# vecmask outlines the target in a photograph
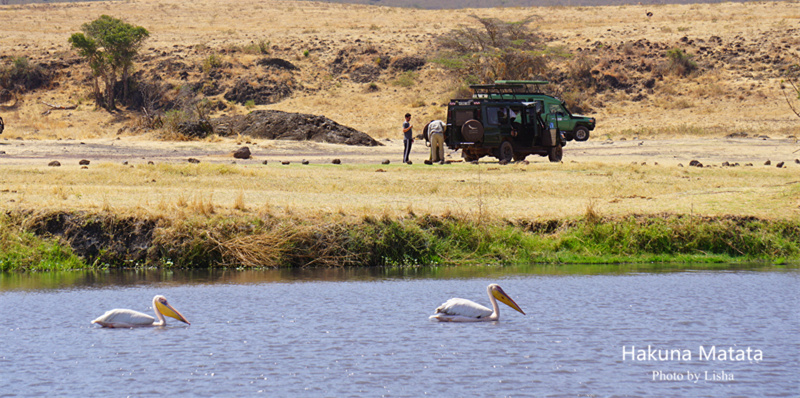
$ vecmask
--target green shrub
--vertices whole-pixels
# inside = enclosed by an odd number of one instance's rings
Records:
[[[679,76],[685,76],[693,72],[697,69],[697,64],[691,59],[695,56],[686,53],[679,48],[674,48],[667,51],[668,63],[666,68],[669,72]]]
[[[223,63],[221,59],[218,55],[213,54],[206,57],[203,61],[202,66],[202,70],[204,73],[208,73],[217,68],[221,67]]]
[[[405,88],[411,87],[415,84],[417,75],[414,71],[408,71],[401,74],[394,80],[390,83],[393,85]]]

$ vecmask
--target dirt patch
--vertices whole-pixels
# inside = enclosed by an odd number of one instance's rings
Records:
[[[146,262],[153,240],[153,233],[158,223],[154,220],[129,217],[120,218],[61,212],[49,214],[33,221],[32,229],[37,235],[46,236],[55,236],[61,238],[71,247],[75,254],[85,259],[88,264],[125,264],[136,265]]]
[[[366,146],[378,146],[383,145],[363,132],[341,125],[334,121],[323,116],[268,110],[258,110],[242,116],[226,116],[214,119],[211,122],[217,135],[228,136],[239,134],[250,136],[256,138],[263,138],[281,140],[312,141],[339,144]]]

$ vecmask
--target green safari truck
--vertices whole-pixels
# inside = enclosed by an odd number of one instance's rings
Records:
[[[547,126],[553,126],[562,133],[567,141],[585,141],[589,139],[590,133],[595,128],[596,122],[595,118],[570,113],[563,101],[555,97],[541,93],[537,88],[550,83],[544,81],[508,80],[497,80],[494,84],[482,85],[472,85],[474,99],[508,100],[537,103],[539,108],[539,113]]]

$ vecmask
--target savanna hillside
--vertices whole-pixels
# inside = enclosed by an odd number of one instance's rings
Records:
[[[0,219],[0,267],[50,267],[77,253],[84,264],[183,265],[431,264],[460,262],[573,261],[653,261],[702,258],[795,259],[799,256],[798,187],[792,153],[800,119],[789,107],[780,83],[798,77],[800,7],[794,2],[697,4],[691,5],[509,8],[458,10],[424,10],[293,1],[134,1],[0,6],[0,61],[4,86],[0,114],[4,119],[1,202],[7,214]],[[527,21],[530,47],[521,52],[527,67],[514,77],[543,78],[555,83],[547,88],[565,99],[573,110],[598,117],[598,128],[560,164],[537,163],[509,165],[375,166],[388,152],[337,168],[326,157],[311,166],[262,166],[259,159],[232,165],[230,156],[197,165],[166,161],[148,165],[144,157],[129,165],[108,154],[130,143],[148,142],[147,153],[184,153],[195,148],[235,147],[231,139],[214,136],[184,144],[188,137],[170,128],[178,118],[202,108],[212,117],[243,115],[253,110],[276,110],[322,115],[387,143],[395,154],[403,113],[412,112],[417,122],[444,117],[446,100],[469,94],[464,81],[484,82],[503,77],[521,63],[456,52],[458,33],[482,27],[480,21]],[[69,47],[68,37],[104,14],[147,28],[150,34],[136,61],[135,83],[146,95],[120,102],[114,112],[96,108],[89,66]],[[677,164],[702,144],[707,152],[722,152],[726,136],[734,134],[738,153],[759,152],[757,159],[741,158],[742,167],[697,168]],[[45,160],[18,155],[38,145],[100,157],[89,166],[47,167]],[[305,154],[330,147],[307,142],[289,144],[258,141],[260,151]],[[780,148],[787,166],[762,166],[772,149]],[[646,142],[647,160],[619,155]],[[581,159],[581,151],[598,147],[603,156]],[[21,70],[25,79],[8,80]],[[329,153],[345,152],[339,145]]]
[[[138,123],[141,101],[115,114],[96,110],[91,93],[90,69],[66,42],[82,25],[106,14],[146,28],[151,32],[136,63],[137,81],[157,86],[168,100],[161,113],[189,97],[212,99],[214,116],[264,108],[323,115],[378,138],[397,137],[397,122],[407,110],[426,118],[444,116],[443,103],[453,96],[464,95],[464,75],[456,72],[443,52],[441,37],[464,27],[481,28],[474,16],[514,22],[527,18],[541,41],[537,48],[544,66],[530,75],[556,82],[547,89],[564,97],[573,108],[599,118],[595,138],[662,133],[669,137],[685,134],[721,136],[732,133],[764,134],[782,138],[797,134],[798,117],[787,106],[779,81],[797,74],[800,10],[795,2],[737,3],[636,6],[504,8],[436,11],[295,1],[239,2],[187,2],[150,0],[142,1],[17,5],[0,7],[0,45],[3,68],[11,68],[15,59],[25,57],[31,67],[41,66],[43,76],[26,87],[9,87],[16,98],[4,91],[2,114],[8,124],[4,138],[70,138],[147,133]],[[672,71],[669,52],[677,49],[696,65],[696,71]],[[43,114],[49,108],[44,103],[62,106],[78,105],[76,110]],[[265,61],[273,58],[289,61],[294,68]]]

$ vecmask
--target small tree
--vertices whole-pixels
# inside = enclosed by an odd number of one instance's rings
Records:
[[[446,67],[458,70],[468,80],[483,82],[504,79],[516,80],[533,78],[545,72],[547,64],[544,41],[534,28],[528,27],[537,17],[528,17],[516,22],[508,22],[493,18],[483,18],[471,15],[479,23],[480,28],[465,26],[442,35],[437,40],[444,49],[451,52],[435,60]]]
[[[800,59],[798,59],[799,62],[787,68],[785,75],[786,79],[781,81],[780,87],[784,95],[786,101],[791,110],[796,116],[800,117]]]
[[[128,97],[128,82],[134,59],[145,39],[149,36],[149,32],[141,26],[134,26],[112,17],[104,15],[96,20],[82,25],[81,29],[84,33],[75,33],[69,39],[70,44],[89,62],[94,78],[94,92],[97,103],[109,110],[116,109],[114,89],[118,77],[121,73],[123,85],[123,99]],[[105,86],[104,95],[101,95],[98,79],[103,79]]]

